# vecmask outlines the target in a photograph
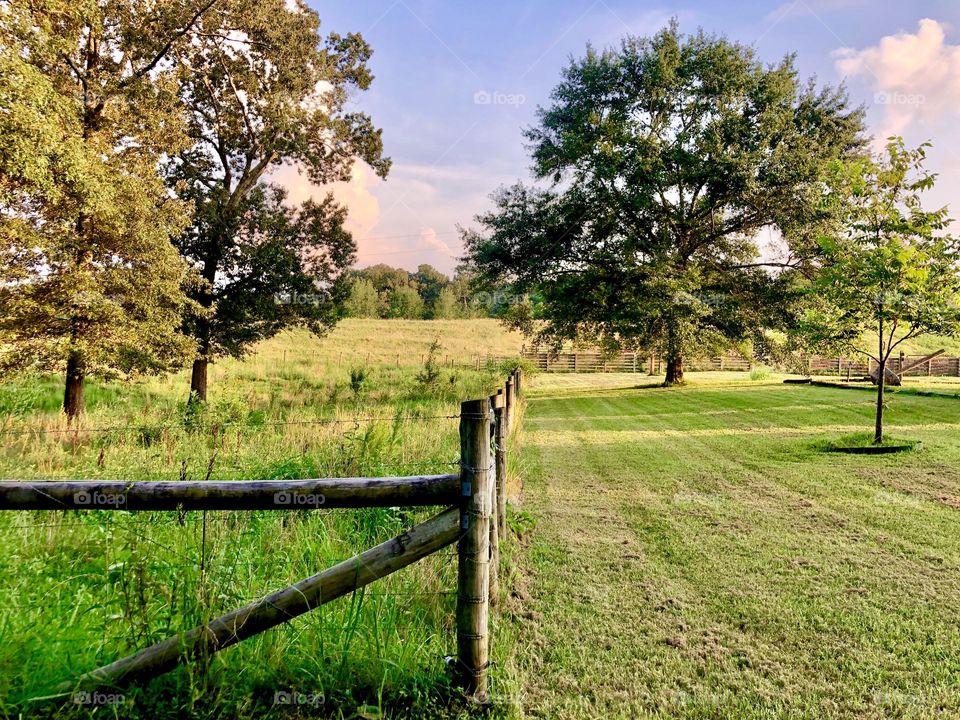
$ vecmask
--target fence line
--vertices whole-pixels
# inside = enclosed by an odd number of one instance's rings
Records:
[[[548,351],[524,351],[520,356],[542,371],[563,373],[590,372],[617,372],[662,374],[666,363],[661,355],[633,352],[625,352],[609,356],[598,352],[570,352],[552,353]],[[902,354],[890,359],[889,368],[900,376],[960,377],[960,357],[944,356],[910,356]],[[876,363],[868,359],[812,355],[800,357],[800,365],[806,373],[811,375],[868,376],[876,369]],[[685,369],[693,371],[751,371],[758,363],[737,353],[732,352],[721,356],[705,358],[691,358],[685,362]]]
[[[457,474],[380,478],[331,478],[306,480],[206,481],[0,481],[0,510],[111,510],[140,511],[289,510],[309,508],[440,506],[447,509],[398,536],[318,574],[256,600],[218,618],[61,684],[56,691],[62,699],[74,690],[110,687],[153,678],[192,658],[208,656],[356,590],[456,543],[458,562],[456,626],[457,644],[456,679],[466,694],[482,704],[489,700],[489,609],[498,591],[499,547],[504,535],[506,444],[523,381],[521,369],[516,369],[495,396],[461,403],[460,422],[460,470]]]
[[[140,432],[144,431],[181,430],[193,432],[212,432],[230,428],[243,428],[258,429],[266,427],[341,425],[351,425],[369,422],[413,422],[440,419],[458,419],[461,415],[437,415],[429,416],[409,415],[371,416],[340,419],[328,419],[254,422],[244,421],[226,421],[194,426],[187,422],[175,424],[152,425],[148,422],[137,425],[130,425],[86,428],[79,424],[64,428],[12,428],[0,429],[0,435],[58,434],[79,433]]]

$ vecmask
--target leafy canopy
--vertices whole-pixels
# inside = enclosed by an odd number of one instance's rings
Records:
[[[627,37],[618,48],[599,52],[589,47],[586,56],[569,64],[538,124],[527,131],[539,188],[518,184],[496,192],[493,210],[476,218],[482,229],[464,234],[471,262],[487,281],[509,280],[517,293],[537,292],[542,302],[538,339],[543,342],[586,341],[612,345],[661,345],[674,361],[697,346],[748,338],[760,325],[780,322],[774,309],[788,292],[787,280],[768,271],[804,266],[815,252],[815,229],[830,218],[824,210],[823,171],[829,161],[849,155],[861,146],[862,110],[850,108],[844,91],[800,84],[791,56],[768,68],[759,62],[750,48],[700,32],[683,37],[674,22],[652,38]],[[762,258],[755,236],[769,227],[780,231],[789,250],[777,262]]]
[[[188,270],[170,243],[170,236],[179,233],[186,221],[186,206],[169,196],[157,171],[161,155],[181,148],[184,139],[178,104],[165,59],[172,45],[185,38],[197,16],[210,6],[207,2],[138,3],[131,0],[15,2],[6,3],[0,15],[0,133],[5,149],[0,155],[0,258],[4,281],[0,291],[3,370],[62,371],[69,358],[78,376],[155,370],[178,365],[192,345],[177,332],[187,300],[182,291]]]
[[[288,324],[302,323],[318,334],[333,324],[346,292],[343,275],[354,259],[354,241],[344,229],[345,211],[329,196],[295,210],[269,182],[269,170],[292,164],[318,184],[349,179],[352,165],[359,157],[383,177],[391,164],[382,155],[382,136],[365,114],[348,109],[352,90],[366,90],[373,79],[366,65],[372,51],[358,34],[319,36],[319,16],[299,0],[222,0],[215,11],[199,20],[200,41],[180,47],[176,55],[180,97],[188,111],[187,131],[192,143],[171,162],[169,177],[180,197],[196,206],[193,222],[177,242],[183,256],[200,271],[205,283],[194,298],[212,312],[192,318],[188,330],[198,340],[200,358],[242,354],[250,343],[270,337]],[[292,302],[273,302],[279,296],[294,298]],[[306,303],[294,300],[304,294],[311,296]]]
[[[884,155],[859,159],[835,168],[835,186],[844,193],[846,213],[842,233],[821,239],[825,266],[809,289],[809,304],[799,328],[801,338],[812,347],[828,351],[849,350],[864,353],[882,365],[904,341],[926,334],[951,336],[960,332],[960,243],[944,232],[950,222],[947,208],[924,210],[921,194],[935,185],[936,175],[923,170],[927,144],[913,150],[905,148],[902,138],[891,138]],[[879,336],[876,347],[863,349],[861,339],[867,330]]]

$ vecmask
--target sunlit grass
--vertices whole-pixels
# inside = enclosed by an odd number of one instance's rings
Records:
[[[685,388],[631,388],[627,378],[540,375],[531,383],[521,452],[525,511],[536,521],[522,559],[529,597],[513,658],[526,711],[531,717],[774,720],[800,718],[935,718],[960,716],[960,628],[956,619],[960,582],[960,399],[901,393],[888,397],[887,423],[890,436],[923,441],[923,449],[903,454],[864,457],[823,452],[825,443],[867,433],[873,428],[873,393],[734,378],[731,372],[692,376]]]
[[[462,713],[444,657],[457,654],[453,630],[456,578],[452,547],[364,590],[216,655],[207,666],[190,665],[160,678],[147,687],[125,692],[126,705],[98,709],[31,702],[62,682],[318,572],[400,532],[436,511],[387,509],[349,511],[133,513],[79,512],[20,512],[0,515],[0,716],[25,716],[210,717],[256,718],[282,716],[291,709],[273,704],[276,691],[324,697],[323,707],[293,708],[324,717],[353,717],[360,711],[376,717],[455,717]],[[509,355],[514,343],[493,321],[430,322],[348,321],[322,341],[295,331],[263,345],[247,361],[223,361],[212,366],[209,406],[198,413],[186,407],[187,373],[135,382],[88,383],[88,413],[76,427],[68,428],[59,411],[59,378],[24,378],[0,388],[0,477],[22,479],[249,479],[408,475],[455,472],[459,454],[457,413],[462,400],[488,395],[504,378],[508,365],[485,355]],[[439,377],[428,386],[420,377],[428,347],[439,337]],[[361,387],[351,387],[350,369],[365,366]]]

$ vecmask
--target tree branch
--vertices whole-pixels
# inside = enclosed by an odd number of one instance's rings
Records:
[[[146,65],[135,71],[129,76],[123,79],[119,84],[120,89],[124,88],[138,80],[151,71],[167,56],[174,44],[186,35],[194,26],[198,21],[218,0],[207,0],[194,14],[186,25],[180,30],[175,32],[172,36]]]

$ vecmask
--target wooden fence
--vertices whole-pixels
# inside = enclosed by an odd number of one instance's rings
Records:
[[[521,357],[545,372],[616,372],[662,374],[665,364],[663,356],[629,352],[607,356],[598,352],[554,353],[543,351],[524,351]],[[857,377],[868,376],[876,367],[876,363],[868,359],[815,356],[801,358],[800,363],[805,373],[813,375],[832,375]],[[938,356],[925,361],[915,367],[910,366],[926,357],[901,355],[890,359],[890,369],[900,375],[900,368],[910,368],[902,375],[911,376],[960,377],[960,357]],[[750,371],[757,363],[736,353],[729,353],[722,356],[703,358],[692,358],[685,362],[685,369],[692,371]]]
[[[493,397],[462,402],[460,416],[460,471],[455,474],[407,477],[294,480],[143,482],[105,481],[0,481],[0,510],[15,511],[73,510],[172,511],[195,510],[277,510],[319,506],[333,508],[442,506],[443,511],[404,533],[321,572],[204,624],[63,683],[57,690],[62,696],[77,690],[116,687],[153,678],[190,659],[208,656],[350,593],[453,544],[458,545],[458,579],[456,620],[457,652],[456,675],[459,686],[478,703],[488,700],[489,608],[499,596],[500,538],[505,537],[506,445],[523,381],[522,372],[517,368]],[[310,503],[297,502],[298,498],[312,498]]]

